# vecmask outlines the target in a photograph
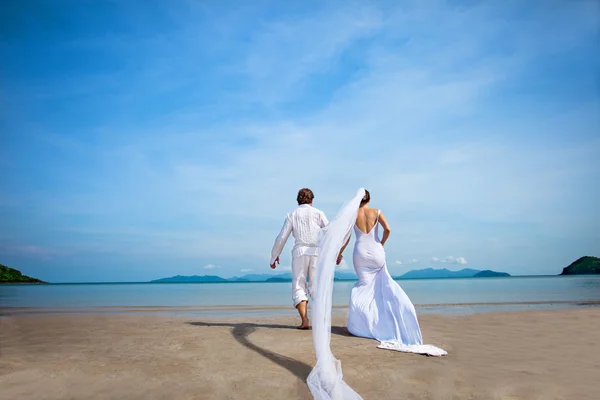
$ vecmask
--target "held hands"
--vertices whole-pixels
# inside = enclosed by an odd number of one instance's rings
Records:
[[[273,270],[274,269],[276,268],[276,264],[279,264],[280,263],[279,258],[278,256],[272,264],[270,264],[270,266]]]

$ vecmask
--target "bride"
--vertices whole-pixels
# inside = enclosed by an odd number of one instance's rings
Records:
[[[353,264],[359,280],[352,289],[348,320],[348,329],[351,335],[379,340],[381,343],[379,347],[393,350],[438,356],[447,355],[445,351],[434,346],[422,345],[422,337],[414,305],[403,290],[392,278],[387,270],[384,245],[390,234],[390,227],[381,211],[370,207],[370,192],[364,189],[365,194],[361,200],[354,226],[356,241],[353,254]],[[349,242],[349,237],[337,256],[337,265],[341,262],[343,253]],[[379,238],[379,224],[383,229],[383,238]]]
[[[335,265],[341,262],[343,253],[349,242],[352,228],[354,228],[356,240],[353,256],[354,267],[358,276],[358,281],[352,289],[347,329],[356,336],[380,340],[379,348],[438,356],[447,355],[446,351],[432,345],[424,345],[414,306],[408,297],[400,287],[391,277],[386,266],[384,246],[390,234],[389,225],[380,211],[369,207],[370,193],[364,189],[360,189],[354,198],[343,206],[335,219],[324,229],[320,241],[320,256],[317,262],[315,282],[313,288],[313,339],[317,362],[307,379],[308,387],[316,400],[358,400],[362,397],[344,382],[340,361],[332,354],[330,346],[331,332],[331,305]],[[384,228],[383,238],[379,240],[378,229],[379,224]]]

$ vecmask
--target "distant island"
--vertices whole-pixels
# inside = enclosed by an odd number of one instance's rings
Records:
[[[273,278],[269,278],[264,282],[287,282],[292,280],[290,279],[288,280],[287,278],[277,277],[271,277]]]
[[[510,274],[503,272],[499,272],[488,270],[484,270],[484,271],[466,268],[457,271],[453,271],[446,269],[441,269],[425,268],[427,269],[416,270],[412,270],[394,279],[429,279],[452,278],[470,278],[493,277],[510,277]]]
[[[564,268],[560,275],[577,275],[596,274],[600,274],[600,258],[591,256],[584,256],[575,261],[568,266]]]
[[[490,270],[485,270],[477,273],[473,276],[474,278],[489,277],[510,277],[510,274],[503,272],[498,272]]]
[[[0,263],[0,284],[13,283],[46,283],[41,280],[24,275],[18,270],[8,267]]]
[[[215,283],[238,282],[292,282],[292,273],[277,274],[279,275],[263,274],[248,274],[241,277],[225,278],[213,275],[197,276],[183,276],[179,275],[150,281],[152,283]],[[394,277],[394,279],[428,279],[451,278],[472,278],[495,277],[509,277],[509,273],[487,270],[463,269],[459,271],[451,271],[447,269],[438,269],[426,268],[428,269],[410,271],[399,277]],[[356,281],[358,278],[354,273],[342,272],[335,272],[334,281]]]
[[[163,278],[150,281],[150,283],[215,283],[238,282],[292,282],[292,273],[283,273],[278,275],[264,274],[248,274],[241,277],[226,278],[210,275],[200,276],[196,275],[192,276],[183,276],[179,275],[171,277]],[[338,281],[342,280],[357,280],[357,276],[352,273],[335,272],[334,280]]]

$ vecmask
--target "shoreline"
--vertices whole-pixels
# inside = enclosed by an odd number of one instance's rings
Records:
[[[314,352],[311,332],[295,330],[297,316],[216,318],[196,315],[177,316],[154,313],[150,314],[105,314],[22,316],[9,316],[0,320],[0,376],[1,398],[31,400],[42,398],[53,400],[72,398],[87,400],[138,399],[142,400],[176,399],[311,399],[305,380],[314,365]],[[419,319],[425,342],[444,348],[450,354],[445,357],[428,357],[379,349],[377,341],[351,336],[346,330],[344,312],[332,315],[332,352],[341,360],[345,380],[366,400],[382,399],[447,400],[451,399],[532,400],[590,400],[600,398],[600,388],[596,383],[597,368],[600,364],[600,352],[594,351],[600,326],[600,307],[557,310],[536,310],[465,315],[422,315]]]
[[[114,313],[118,314],[141,313],[205,313],[225,312],[242,313],[254,311],[265,312],[292,311],[295,315],[295,310],[290,306],[255,305],[251,306],[233,305],[216,305],[212,306],[93,306],[71,307],[0,307],[0,317],[9,316],[41,315],[50,314],[54,315],[73,314],[95,314]],[[480,308],[489,310],[481,313],[513,312],[526,311],[522,310],[512,311],[504,307],[512,306],[516,307],[541,306],[540,310],[549,310],[562,306],[566,308],[592,308],[600,306],[600,300],[568,300],[564,301],[533,301],[511,302],[482,302],[415,304],[415,308],[423,313],[427,309],[434,309],[427,314],[445,315],[444,311],[453,308]],[[348,305],[333,305],[332,311],[347,311]]]

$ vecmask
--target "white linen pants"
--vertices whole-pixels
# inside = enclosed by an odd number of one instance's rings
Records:
[[[308,301],[315,274],[314,275],[317,260],[317,256],[311,255],[303,255],[292,258],[292,296],[295,308],[301,301]],[[307,277],[309,281],[307,284]]]

